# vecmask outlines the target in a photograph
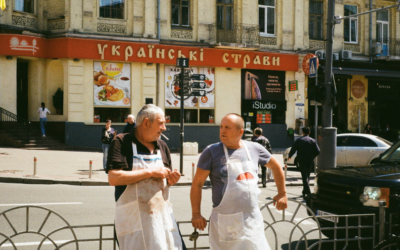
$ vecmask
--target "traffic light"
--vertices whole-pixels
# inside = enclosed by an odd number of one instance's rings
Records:
[[[185,72],[183,80],[183,83],[182,90],[180,86],[181,85],[175,86],[175,91],[179,91],[179,95],[181,95],[183,90],[183,95],[187,97],[188,96],[205,96],[207,93],[206,88],[208,87],[205,81],[206,77],[205,74],[192,74],[192,75],[186,72]],[[173,76],[175,77],[174,81],[178,83],[180,83],[180,76],[178,75]]]

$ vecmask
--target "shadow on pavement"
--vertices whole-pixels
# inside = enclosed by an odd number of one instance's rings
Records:
[[[359,246],[358,242],[352,241],[354,242],[349,242],[347,248],[345,242],[336,242],[336,247],[333,242],[325,242],[321,243],[321,250],[340,250],[344,249],[353,250],[372,250],[373,246],[372,245],[372,240],[367,240],[369,241],[361,241]],[[306,248],[306,246],[305,241],[301,241],[299,244],[299,241],[295,241],[291,243],[290,248],[292,250],[318,250],[319,248],[318,240],[308,240],[308,248]],[[280,249],[285,250],[289,250],[289,245],[288,243],[286,244],[282,244]]]

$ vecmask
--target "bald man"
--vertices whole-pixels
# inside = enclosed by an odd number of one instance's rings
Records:
[[[207,177],[211,179],[213,208],[210,218],[209,233],[210,249],[215,250],[231,249],[262,250],[270,249],[265,237],[263,218],[258,205],[258,196],[261,192],[258,186],[258,164],[271,169],[279,192],[273,199],[278,210],[287,209],[287,199],[283,172],[279,163],[266,149],[259,144],[241,140],[244,130],[244,120],[240,115],[231,113],[227,115],[222,119],[220,127],[220,143],[212,144],[205,149],[200,157],[191,189],[192,219],[192,226],[202,231],[207,225],[206,219],[201,214],[201,207],[202,187]]]

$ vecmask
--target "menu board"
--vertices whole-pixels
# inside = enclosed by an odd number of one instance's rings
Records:
[[[202,108],[214,108],[215,90],[215,86],[214,75],[215,69],[213,68],[191,67],[185,69],[189,77],[194,74],[204,74],[206,79],[202,82],[198,82],[194,81],[185,86],[184,87],[184,107],[189,108],[199,107]],[[165,108],[176,108],[180,107],[181,98],[179,94],[179,80],[180,68],[176,68],[175,66],[165,66]]]
[[[126,106],[130,107],[131,99],[130,101],[131,79],[130,64],[123,63],[105,62],[94,62],[94,71],[93,75],[94,89],[94,105],[99,106]]]
[[[285,72],[273,71],[258,70],[254,70],[242,69],[242,98],[246,100],[285,100]]]

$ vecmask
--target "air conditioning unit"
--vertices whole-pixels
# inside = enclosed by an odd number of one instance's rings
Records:
[[[382,45],[378,43],[379,44],[375,44],[377,45],[371,47],[371,55],[378,55],[382,53]]]
[[[351,60],[352,58],[352,51],[348,50],[343,50],[340,52],[340,56],[342,60]]]
[[[339,53],[333,53],[333,60],[339,60]]]
[[[322,60],[325,59],[325,51],[321,50],[317,50],[316,52],[315,50],[315,54],[318,58]]]

